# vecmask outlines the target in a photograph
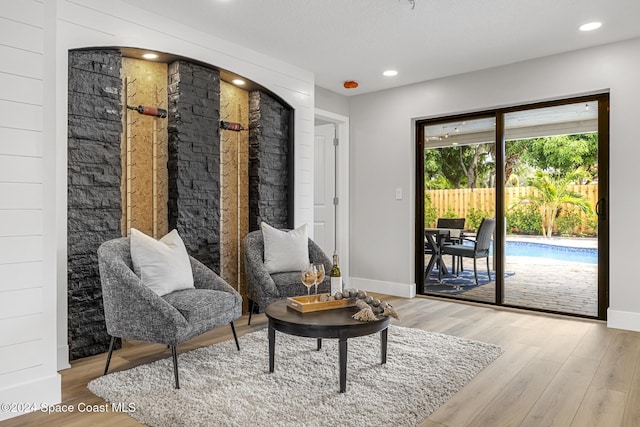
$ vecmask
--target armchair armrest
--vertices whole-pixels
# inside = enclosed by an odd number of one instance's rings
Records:
[[[264,264],[263,244],[261,240],[252,238],[251,232],[243,239],[245,268],[245,274],[247,285],[248,297],[259,304],[264,301],[279,298],[279,293],[274,281],[270,275]]]
[[[324,264],[326,273],[328,274],[332,267],[333,263],[332,261],[316,243],[310,239],[308,245],[310,262],[316,264],[320,263]]]
[[[477,236],[477,232],[473,230],[462,230],[461,232],[461,236],[462,240],[465,240],[475,242]]]
[[[231,293],[237,293],[237,291],[213,271],[198,260],[190,256],[190,260],[193,274],[195,288],[202,289],[208,289]]]

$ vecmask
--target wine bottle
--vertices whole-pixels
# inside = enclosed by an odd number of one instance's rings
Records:
[[[331,293],[333,296],[338,291],[342,292],[343,288],[341,272],[338,263],[338,256],[336,251],[334,249],[333,256],[333,263],[332,267],[330,271]]]
[[[242,131],[246,129],[239,123],[230,122],[226,121],[221,121],[220,124],[221,129],[225,130],[240,131]]]
[[[141,105],[137,106],[131,106],[127,105],[127,109],[134,110],[141,114],[163,118],[167,118],[167,110],[154,107],[150,106],[145,106]]]

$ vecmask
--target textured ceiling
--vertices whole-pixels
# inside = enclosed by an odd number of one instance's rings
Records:
[[[415,0],[415,8],[406,0],[128,0],[131,4],[295,65],[313,72],[318,86],[346,95],[354,95],[472,71],[632,38],[640,37],[640,0]],[[587,34],[578,31],[578,25],[595,20],[602,21],[603,27]],[[341,86],[346,79],[359,81],[359,88],[347,90]],[[382,71],[391,68],[398,70],[398,76],[391,78],[382,76]]]

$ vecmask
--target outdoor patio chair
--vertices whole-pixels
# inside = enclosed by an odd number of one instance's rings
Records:
[[[450,234],[440,243],[443,245],[462,244],[464,239],[464,234],[463,232],[465,225],[466,218],[438,218],[436,228],[446,228],[456,230],[460,230],[459,234],[455,235]],[[458,263],[460,270],[463,270],[463,264],[462,257],[458,257]]]
[[[487,258],[487,271],[489,282],[491,279],[489,261],[489,254],[490,245],[493,235],[495,229],[496,223],[494,218],[484,218],[481,223],[478,229],[476,238],[473,246],[469,245],[459,244],[444,245],[442,248],[442,254],[452,255],[452,271],[455,271],[455,257],[462,257],[473,258],[474,268],[475,284],[479,284],[477,272],[476,258]]]
[[[464,229],[466,218],[438,218],[436,228],[446,228],[456,230],[461,230],[461,233],[457,236],[449,236],[443,244],[457,243],[461,243],[463,237],[462,232]]]

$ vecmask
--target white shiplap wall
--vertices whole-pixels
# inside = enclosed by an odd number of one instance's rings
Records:
[[[66,244],[66,184],[68,49],[108,46],[138,47],[177,54],[230,70],[269,88],[295,109],[295,225],[313,222],[313,154],[314,82],[312,73],[225,40],[213,37],[167,19],[132,7],[125,0],[0,0],[0,145],[0,402],[54,403],[60,401],[60,378],[56,371],[66,366]],[[0,413],[0,420],[17,414]]]
[[[44,274],[43,191],[43,133],[44,6],[42,1],[26,0],[2,0],[0,11],[0,124],[0,402],[14,402],[42,404],[59,402],[60,396],[60,380],[55,367],[55,317],[51,299],[55,292],[56,281]],[[0,420],[17,415],[17,412],[0,412]]]

